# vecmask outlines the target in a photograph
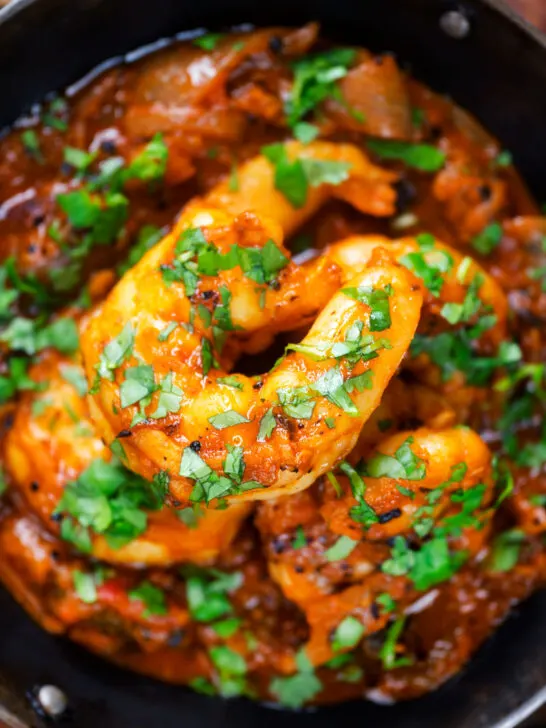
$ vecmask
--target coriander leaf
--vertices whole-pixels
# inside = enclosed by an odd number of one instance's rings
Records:
[[[154,371],[151,365],[143,364],[128,368],[124,372],[124,380],[121,384],[120,389],[120,399],[121,407],[125,408],[135,404],[149,397],[156,389]]]
[[[270,438],[276,426],[276,422],[272,408],[269,408],[261,418],[257,438],[257,442],[263,442]]]
[[[383,159],[401,161],[409,167],[417,169],[424,172],[434,172],[439,170],[445,163],[446,157],[445,153],[433,146],[426,144],[412,143],[394,140],[378,139],[368,139],[367,144],[368,148],[375,154]]]
[[[143,612],[143,616],[147,618],[154,616],[165,616],[168,612],[164,592],[148,581],[144,581],[136,588],[129,591],[128,596],[131,601],[138,601],[142,602],[144,608]]]
[[[343,560],[349,556],[358,544],[359,542],[352,539],[342,534],[335,543],[324,552],[324,556],[328,562],[333,562]]]
[[[503,229],[501,224],[497,222],[493,222],[485,227],[483,230],[472,239],[472,246],[476,251],[485,256],[490,254],[501,242],[503,234]]]
[[[106,345],[100,355],[97,369],[99,377],[105,379],[112,381],[114,380],[113,372],[125,361],[132,355],[135,337],[131,322],[127,322],[121,332]]]
[[[208,33],[193,39],[192,43],[203,50],[208,51],[213,51],[221,40],[226,36],[222,33]]]
[[[353,648],[361,639],[365,631],[364,627],[359,620],[354,617],[349,615],[343,619],[334,632],[332,642],[332,649],[335,651]]]
[[[520,529],[511,529],[496,536],[493,542],[490,556],[488,561],[490,571],[497,573],[510,571],[517,564],[521,549],[526,537],[524,532]]]

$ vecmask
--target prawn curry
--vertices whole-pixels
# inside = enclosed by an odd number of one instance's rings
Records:
[[[402,71],[394,57],[320,41],[315,23],[298,29],[274,28],[241,33],[200,35],[103,72],[77,92],[48,98],[0,139],[0,372],[2,492],[0,512],[0,579],[30,615],[52,633],[63,635],[127,668],[209,694],[244,696],[293,708],[362,697],[386,702],[420,696],[455,675],[516,603],[542,585],[546,574],[546,442],[542,424],[545,401],[546,223],[502,147],[470,116]]]

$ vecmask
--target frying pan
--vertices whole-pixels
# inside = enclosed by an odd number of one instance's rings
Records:
[[[543,145],[546,120],[546,39],[528,26],[497,0],[318,0],[275,0],[269,3],[249,0],[152,0],[18,0],[0,12],[0,128],[49,92],[67,86],[106,60],[184,30],[205,26],[216,29],[242,23],[295,25],[313,18],[321,21],[324,33],[335,40],[394,52],[415,76],[472,111],[513,153],[514,159],[539,200],[546,200]],[[414,701],[386,707],[360,701],[304,713],[289,713],[241,700],[227,701],[199,696],[182,688],[163,685],[113,667],[68,642],[43,633],[0,588],[0,725],[42,727],[48,722],[32,708],[33,689],[48,682],[57,685],[68,695],[69,707],[60,724],[77,728],[250,728],[317,728],[354,723],[377,728],[511,728],[519,724],[546,700],[546,592],[539,593],[518,608],[461,673],[435,693]]]

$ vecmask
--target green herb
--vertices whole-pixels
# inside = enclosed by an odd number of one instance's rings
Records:
[[[292,543],[292,549],[298,550],[307,546],[307,539],[304,530],[300,524],[296,529],[296,535]]]
[[[369,331],[383,331],[391,327],[391,321],[389,303],[389,297],[392,292],[390,289],[375,289],[371,287],[361,286],[357,288],[344,288],[341,292],[345,295],[353,299],[370,307]]]
[[[230,410],[214,415],[208,418],[208,420],[216,429],[221,430],[241,424],[251,422],[246,417],[233,410]]]
[[[120,389],[120,399],[121,407],[125,408],[138,403],[146,399],[148,404],[151,396],[156,389],[154,371],[151,365],[142,364],[125,369],[124,374],[124,380],[121,384]]]
[[[121,332],[106,345],[100,355],[97,367],[98,376],[103,379],[114,381],[114,376],[113,372],[132,356],[134,343],[135,335],[131,322],[127,322]]]
[[[31,129],[27,129],[21,133],[21,140],[23,144],[24,148],[28,155],[32,157],[37,161],[42,164],[44,160],[41,150],[38,136],[35,131]]]
[[[339,96],[337,82],[347,74],[349,68],[356,59],[356,51],[348,48],[331,49],[323,53],[306,56],[293,62],[294,79],[290,95],[285,104],[285,109],[289,126],[293,127],[310,112],[314,110],[326,99]]]
[[[218,44],[226,35],[222,33],[208,33],[193,39],[192,43],[203,50],[208,51],[214,51]]]
[[[339,466],[340,470],[349,478],[352,492],[357,504],[350,509],[350,515],[353,520],[361,524],[364,528],[368,528],[379,520],[378,516],[374,510],[365,500],[365,483],[359,474],[348,462],[344,461]]]
[[[501,224],[497,222],[493,222],[485,227],[481,232],[472,239],[472,247],[478,252],[483,255],[489,255],[501,242],[503,234],[503,229]]]
[[[316,139],[320,132],[318,128],[314,125],[303,121],[295,124],[293,128],[294,137],[299,141],[304,144],[308,144]]]
[[[445,163],[446,158],[445,153],[433,146],[426,144],[417,144],[395,140],[375,139],[371,139],[367,141],[368,148],[375,154],[383,159],[401,161],[409,167],[417,169],[424,172],[435,172],[442,168]]]
[[[439,296],[444,284],[445,275],[451,271],[454,265],[454,261],[451,255],[446,251],[435,249],[435,238],[426,234],[417,237],[417,240],[420,245],[420,250],[406,254],[400,258],[400,263],[422,280],[429,291],[435,296]],[[429,237],[432,241],[432,245],[430,244]]]
[[[77,480],[68,482],[55,512],[64,516],[61,525],[61,534],[63,539],[71,541],[81,550],[88,552],[91,546],[89,531],[104,535],[110,548],[120,548],[139,536],[147,529],[147,510],[157,510],[161,505],[157,500],[147,482],[115,462],[107,462],[96,458]]]
[[[512,529],[502,533],[495,537],[492,546],[492,550],[489,559],[489,569],[493,572],[505,572],[509,571],[516,566],[520,553],[521,549],[526,537],[524,532],[519,529]]]
[[[198,677],[188,682],[189,687],[201,694],[209,696],[214,696],[218,693],[216,689],[205,677]]]
[[[158,341],[163,342],[167,341],[170,336],[173,332],[179,325],[177,322],[171,322],[162,329],[158,335]]]
[[[396,451],[394,456],[378,453],[371,458],[365,465],[365,474],[374,478],[387,477],[396,479],[411,480],[421,480],[425,477],[426,471],[424,462],[415,455],[410,446],[414,443],[414,438],[410,436],[404,442]]]
[[[352,539],[342,534],[335,543],[323,553],[327,561],[332,562],[343,560],[347,558],[357,546],[359,542]]]
[[[83,371],[80,366],[75,365],[61,364],[60,369],[62,377],[70,384],[74,387],[78,394],[82,397],[87,394],[88,388],[87,381]]]
[[[513,163],[513,158],[511,152],[507,150],[502,150],[497,156],[495,160],[496,165],[502,168],[511,166]]]
[[[228,619],[222,620],[212,625],[211,624],[212,628],[217,635],[224,639],[226,639],[230,637],[237,632],[242,622],[239,618],[229,618]]]
[[[168,156],[168,149],[164,141],[161,133],[156,133],[150,142],[148,142],[142,151],[131,162],[124,174],[124,179],[137,179],[146,182],[154,182],[163,179],[166,171]]]
[[[310,419],[313,413],[316,404],[312,399],[308,387],[287,388],[279,388],[276,393],[279,399],[279,402],[285,414],[290,417],[297,419]]]
[[[391,558],[383,563],[382,570],[389,575],[396,576],[407,574],[419,591],[425,591],[431,587],[449,579],[457,571],[467,558],[467,554],[462,552],[451,554],[445,537],[435,537],[424,543],[418,551],[413,551],[409,549],[404,538],[396,536],[391,553]]]
[[[74,570],[73,575],[74,587],[78,595],[83,602],[87,604],[92,604],[96,602],[97,598],[97,594],[95,580],[93,574],[85,573],[78,570]]]
[[[277,677],[272,680],[269,688],[271,693],[275,696],[282,705],[292,708],[300,708],[308,701],[314,698],[322,689],[322,684],[315,674],[311,663],[302,648],[296,656],[296,665],[298,669],[297,673],[289,677]]]
[[[44,126],[53,128],[59,131],[64,132],[68,130],[68,106],[66,100],[62,98],[55,98],[42,113],[42,121]]]
[[[389,670],[413,664],[413,659],[409,657],[397,657],[397,644],[405,625],[406,617],[400,617],[388,628],[383,645],[379,653],[379,656],[383,664],[384,669]]]
[[[274,180],[275,188],[280,191],[295,208],[300,208],[306,203],[309,186],[317,187],[323,184],[338,185],[349,177],[350,164],[328,160],[308,159],[304,158],[290,161],[285,145],[278,143],[263,147],[261,151],[274,167]]]
[[[154,616],[165,616],[168,612],[164,592],[148,581],[144,581],[136,588],[129,591],[128,596],[131,601],[141,601],[144,608],[143,611],[143,617],[148,618]]]
[[[257,438],[257,442],[263,442],[270,438],[276,426],[276,422],[272,407],[265,412],[265,414],[261,417]]]
[[[197,453],[189,447],[184,449],[180,466],[180,475],[196,481],[189,499],[193,502],[199,502],[204,501],[208,503],[212,500],[263,486],[255,481],[242,482],[245,466],[242,454],[242,448],[226,445],[228,454],[224,462],[224,475],[219,475],[213,471]]]
[[[72,147],[68,146],[64,148],[64,163],[72,167],[80,173],[84,173],[96,158],[97,154],[96,152],[91,153]]]
[[[243,390],[244,386],[242,382],[235,376],[231,375],[224,377],[219,377],[216,381],[219,383],[237,390]]]
[[[387,613],[393,612],[396,607],[396,603],[392,597],[387,593],[383,593],[376,596],[375,600],[383,609]]]
[[[168,372],[161,381],[159,387],[159,395],[156,410],[149,416],[154,419],[159,419],[169,416],[167,415],[177,413],[180,409],[183,392],[181,388],[174,384],[173,377],[173,372]]]
[[[353,648],[361,639],[365,631],[364,627],[359,620],[352,616],[346,616],[335,630],[332,641],[332,649],[335,651]]]
[[[58,195],[56,200],[60,207],[66,214],[71,225],[76,230],[89,230],[90,242],[101,244],[112,243],[119,235],[128,217],[128,199],[120,193],[107,193],[103,196],[92,194],[85,189],[80,189]]]
[[[243,579],[241,572],[225,573],[214,570],[201,572],[197,575],[190,576],[186,582],[186,593],[190,615],[199,622],[211,622],[232,612],[232,606],[227,595],[231,592],[235,591],[241,586]]]

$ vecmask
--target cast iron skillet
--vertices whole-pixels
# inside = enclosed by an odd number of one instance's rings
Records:
[[[392,50],[420,78],[435,89],[447,93],[481,119],[513,153],[516,162],[539,199],[546,200],[546,178],[541,150],[546,126],[546,39],[519,20],[496,0],[322,0],[274,0],[268,3],[245,0],[17,0],[0,14],[0,127],[13,121],[30,104],[80,78],[97,64],[179,31],[204,26],[216,29],[239,23],[296,25],[313,18],[323,22],[323,32],[335,39],[380,50]],[[392,707],[356,702],[310,713],[288,713],[238,700],[227,701],[202,697],[184,689],[160,684],[115,668],[63,640],[49,636],[32,623],[7,594],[0,589],[0,702],[30,726],[43,726],[43,720],[29,709],[32,688],[48,682],[61,686],[70,700],[70,709],[62,723],[75,728],[254,728],[320,728],[356,722],[375,728],[512,728],[546,700],[546,592],[537,594],[520,608],[479,652],[465,671],[431,696]],[[454,10],[463,13],[462,24],[451,14]],[[6,717],[0,704],[0,727]],[[456,33],[469,25],[470,33]]]

